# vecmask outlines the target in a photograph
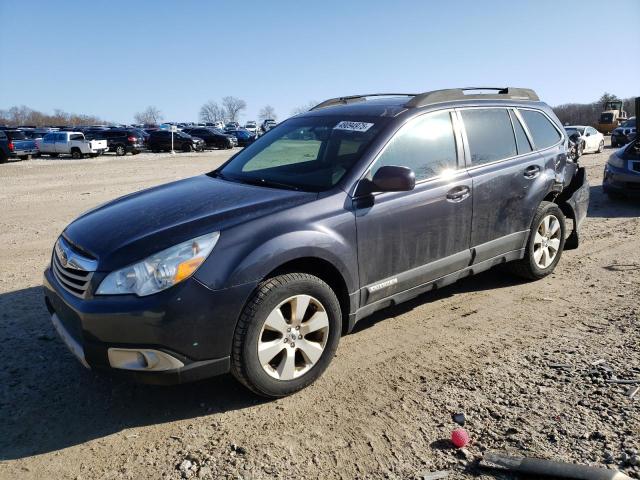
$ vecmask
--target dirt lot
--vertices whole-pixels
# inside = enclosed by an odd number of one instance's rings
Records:
[[[630,386],[606,382],[612,378],[640,378],[640,305],[640,201],[611,201],[603,195],[599,183],[609,149],[602,154],[586,155],[580,160],[588,166],[592,199],[581,248],[565,252],[555,275],[530,284],[494,270],[363,320],[354,333],[343,338],[332,366],[314,386],[289,398],[267,402],[250,394],[229,377],[172,388],[141,386],[114,380],[82,368],[54,333],[43,303],[40,282],[54,241],[65,225],[84,210],[120,195],[160,183],[208,171],[227,158],[228,152],[169,155],[107,156],[90,160],[36,160],[0,165],[0,419],[0,478],[283,478],[418,478],[436,470],[449,470],[452,478],[494,478],[477,466],[477,460],[486,449],[618,467],[634,478],[640,478],[640,393],[632,400],[626,394]],[[447,440],[454,425],[451,414],[464,411],[473,444],[464,452],[453,450]]]

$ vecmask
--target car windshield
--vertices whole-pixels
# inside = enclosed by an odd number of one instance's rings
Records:
[[[388,120],[380,117],[351,119],[347,120],[333,116],[313,116],[291,119],[272,129],[258,140],[243,150],[222,168],[212,174],[230,180],[261,185],[310,191],[325,191],[336,185],[360,158],[373,139]]]

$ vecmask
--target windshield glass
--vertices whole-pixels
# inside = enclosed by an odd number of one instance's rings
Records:
[[[255,142],[243,150],[218,172],[230,180],[293,188],[308,191],[322,191],[334,187],[360,158],[370,143],[387,121],[386,118],[376,117],[345,121],[343,117],[323,116],[291,119],[274,128]]]
[[[600,122],[603,123],[611,123],[613,120],[613,114],[611,113],[602,113],[600,117]]]
[[[27,138],[23,132],[21,131],[7,131],[6,133],[9,139],[14,140],[24,140]]]

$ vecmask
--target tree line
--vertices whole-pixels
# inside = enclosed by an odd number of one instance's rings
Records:
[[[51,114],[44,113],[25,106],[15,106],[5,110],[0,110],[0,125],[18,126],[23,125],[45,126],[58,125],[80,125],[101,124],[108,123],[98,117],[91,115],[70,113],[57,109]],[[616,95],[605,92],[598,100],[588,104],[572,103],[563,104],[552,108],[563,124],[584,125],[590,125],[595,126],[605,103],[612,100],[620,100]],[[226,96],[221,99],[220,103],[211,100],[202,105],[199,112],[199,120],[203,122],[237,122],[242,112],[248,107],[244,100],[233,96]],[[160,110],[154,106],[150,106],[134,115],[135,123],[146,124],[160,124],[164,118]],[[266,105],[259,112],[258,119],[262,121],[269,119],[277,120],[275,109],[270,105]],[[623,109],[632,117],[635,113],[635,98],[630,98],[623,99]],[[318,103],[311,101],[294,109],[292,115],[303,113]]]

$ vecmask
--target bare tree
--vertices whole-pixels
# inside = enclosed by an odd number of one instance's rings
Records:
[[[157,124],[162,121],[163,117],[159,109],[154,106],[150,106],[142,112],[139,112],[134,115],[134,118],[137,123],[146,124]]]
[[[309,111],[314,106],[318,105],[318,102],[312,100],[303,105],[297,107],[292,110],[292,115],[295,115]]]
[[[5,110],[0,110],[0,124],[6,124],[11,126],[32,125],[40,127],[54,125],[85,125],[103,123],[99,118],[89,115],[67,113],[60,109],[56,109],[52,115],[37,111],[25,106],[15,106]]]
[[[267,105],[261,109],[259,113],[259,120],[263,121],[267,119],[270,119],[277,120],[277,116],[275,112],[275,110],[271,105]]]
[[[201,107],[199,116],[202,122],[213,122],[224,121],[225,113],[225,109],[219,106],[215,101],[209,101]]]
[[[620,100],[615,94],[611,94],[607,92],[605,92],[596,103],[603,106],[608,102],[611,101]]]
[[[222,104],[224,108],[227,117],[229,121],[238,121],[240,112],[246,108],[246,103],[244,100],[231,96],[227,96],[222,99]]]

